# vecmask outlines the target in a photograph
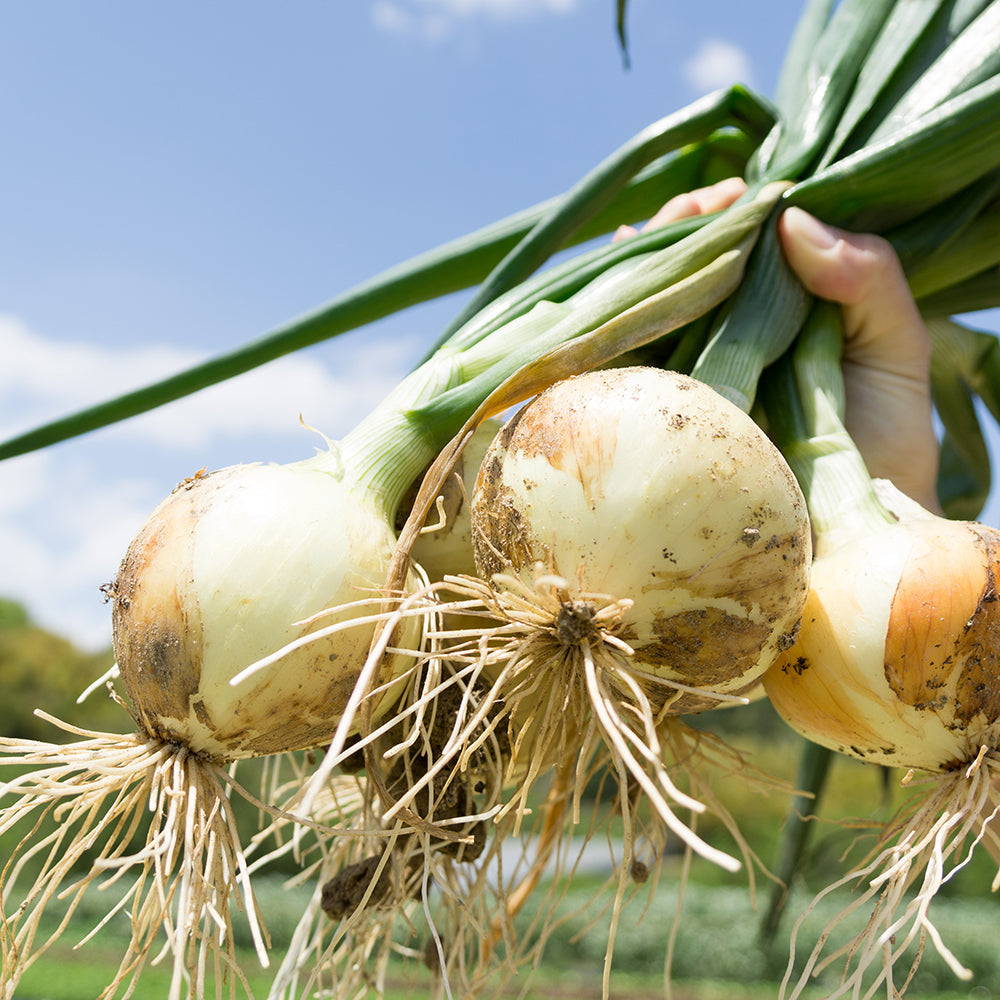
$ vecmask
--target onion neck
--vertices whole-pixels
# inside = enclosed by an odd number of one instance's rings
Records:
[[[406,492],[434,459],[446,440],[434,435],[419,417],[416,409],[462,381],[462,372],[456,358],[443,355],[432,364],[423,365],[400,382],[379,405],[339,442],[330,442],[328,449],[298,464],[334,475],[352,489],[362,493],[390,525],[394,524],[396,513]]]
[[[809,311],[809,297],[801,283],[792,272],[781,249],[776,224],[780,212],[776,209],[762,227],[759,238],[750,256],[746,276],[713,325],[713,330],[691,373],[693,377],[710,386],[727,400],[749,413],[754,404],[762,373],[787,351]],[[762,304],[766,309],[767,320],[762,321]]]
[[[497,387],[539,356],[596,330],[612,318],[628,314],[631,309],[705,269],[756,235],[787,185],[781,183],[756,190],[675,245],[617,261],[562,302],[538,301],[532,308],[470,340],[461,331],[405,379],[373,411],[328,454],[311,461],[338,474],[371,493],[391,524],[408,488]],[[649,336],[641,317],[636,336]]]
[[[770,430],[800,485],[807,502],[815,538],[814,551],[818,558],[861,536],[877,533],[898,522],[879,499],[863,459],[843,424],[844,390],[841,364],[842,336],[839,307],[821,300],[815,304],[792,353],[769,371],[764,395]]]

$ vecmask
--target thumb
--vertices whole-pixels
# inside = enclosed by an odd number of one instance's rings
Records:
[[[787,261],[807,290],[820,297],[841,304],[845,337],[845,353],[874,365],[887,364],[895,367],[904,358],[904,367],[922,369],[929,361],[929,338],[897,256],[888,241],[870,234],[854,234],[825,224],[800,208],[789,207],[779,221],[779,235]]]

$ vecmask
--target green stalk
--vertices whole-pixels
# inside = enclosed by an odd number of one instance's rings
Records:
[[[994,203],[1000,198],[1000,170],[994,170],[928,211],[882,234],[892,245],[906,274],[915,297],[920,298],[959,283],[993,263],[989,257],[981,258],[982,248],[1000,245],[1000,236],[995,235],[997,207]],[[984,223],[984,216],[994,215],[992,227]]]
[[[390,521],[405,491],[492,394],[524,370],[531,373],[526,385],[538,392],[544,382],[600,364],[685,325],[716,306],[738,283],[750,244],[785,186],[775,185],[760,191],[755,199],[731,207],[675,245],[609,269],[563,303],[539,302],[532,309],[463,348],[447,345],[400,383],[338,446],[340,462],[354,479],[377,494]],[[570,357],[558,353],[572,345],[579,345]]]
[[[487,338],[463,356],[462,362],[471,378],[410,412],[410,417],[447,442],[458,431],[467,418],[494,389],[521,368],[574,339],[594,331],[709,265],[757,233],[785,185],[769,185],[758,192],[753,200],[733,205],[686,239],[635,262],[628,262],[604,273],[560,307],[550,306],[544,314],[530,313]],[[622,352],[636,346],[623,340]],[[445,348],[442,357],[449,357]]]
[[[818,299],[798,338],[795,348],[770,370],[765,381],[764,401],[769,429],[799,483],[806,500],[815,535],[814,558],[863,533],[875,532],[896,522],[894,517],[887,511],[877,497],[862,456],[843,426],[844,392],[841,358],[843,338],[839,306]]]
[[[973,276],[939,291],[925,296],[919,296],[916,302],[925,318],[942,318],[957,314],[962,314],[996,308],[1000,308],[1000,268],[991,266]]]
[[[862,232],[880,232],[903,224],[939,204],[1000,166],[1000,76],[995,76],[950,99],[884,141],[866,147],[797,184],[788,194],[785,202],[797,205],[829,223]]]
[[[754,402],[761,373],[790,347],[807,313],[811,299],[788,265],[781,250],[776,228],[776,212],[764,225],[761,237],[751,256],[746,279],[728,304],[692,371],[692,376],[713,387],[723,396],[746,412],[750,412]]]
[[[769,905],[761,921],[760,938],[766,946],[773,941],[779,925],[792,881],[802,861],[811,827],[811,817],[816,815],[834,754],[827,748],[803,739],[795,782],[796,793],[793,797],[785,820],[782,824],[774,875],[779,881],[772,889]]]
[[[787,96],[781,121],[767,141],[768,150],[757,165],[762,177],[771,180],[799,178],[817,158],[828,141],[853,90],[862,63],[893,6],[893,0],[842,0],[817,35],[816,29],[821,21],[824,5],[820,4],[811,14],[816,20],[803,27],[803,36],[813,38],[811,49],[794,67],[801,80],[800,86],[793,92],[786,86],[785,95],[797,93],[799,100],[793,103]]]
[[[467,321],[497,297],[530,275],[568,240],[577,229],[610,203],[620,188],[644,166],[666,153],[692,142],[702,140],[723,126],[736,126],[760,140],[774,124],[774,114],[759,97],[737,85],[709,95],[649,126],[586,174],[531,229],[485,279],[477,292],[444,333],[436,346],[444,342]]]
[[[560,195],[407,260],[346,291],[319,308],[295,318],[256,339],[157,382],[54,420],[0,443],[0,460],[33,451],[129,418],[243,373],[280,357],[357,328],[400,310],[468,287],[480,281],[527,234],[563,202]],[[574,245],[607,233],[621,224],[648,218],[667,197],[696,187],[707,169],[714,175],[722,163],[737,173],[752,149],[752,140],[730,128],[653,162],[620,189],[614,198],[580,225],[566,245]]]
[[[783,119],[791,119],[800,105],[805,92],[808,67],[814,57],[817,46],[831,15],[836,0],[807,0],[797,23],[784,58],[777,86],[775,101]]]
[[[601,245],[539,272],[492,301],[425,357],[425,361],[442,348],[463,351],[511,321],[528,312],[540,302],[561,303],[609,270],[628,260],[634,260],[637,267],[644,256],[673,245],[700,229],[719,214],[714,213],[679,220],[614,243]]]
[[[928,296],[955,285],[977,274],[985,268],[1000,268],[1000,199],[982,209],[949,241],[927,256],[907,273],[915,297]],[[991,175],[994,191],[1000,186],[1000,175]]]
[[[993,3],[986,7],[939,55],[932,65],[926,68],[897,104],[868,138],[866,144],[878,143],[885,140],[951,98],[990,78],[1000,70],[1000,4]]]
[[[936,491],[946,516],[964,520],[974,520],[978,518],[989,493],[991,474],[991,464],[973,394],[962,370],[961,348],[950,335],[949,325],[932,322],[928,323],[934,347],[931,366],[931,386],[935,411],[943,427]]]
[[[921,41],[931,32],[936,20],[941,20],[946,12],[939,0],[912,0],[905,4],[895,4],[863,64],[850,99],[818,164],[817,170],[823,169],[837,158],[851,135],[860,124],[878,113],[879,100],[920,45]]]
[[[903,4],[897,3],[894,12],[897,16],[892,29],[896,34],[895,42],[888,34],[889,28],[884,32],[889,59],[893,49],[900,55],[887,81],[872,101],[868,110],[836,152],[838,159],[850,155],[870,143],[872,135],[907,97],[908,93],[970,24],[994,0],[916,0]],[[931,19],[916,39],[923,8],[928,2],[933,11]],[[877,75],[883,71],[877,66],[867,71]]]

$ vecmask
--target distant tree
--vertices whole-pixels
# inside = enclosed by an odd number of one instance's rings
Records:
[[[112,652],[96,654],[81,651],[71,642],[33,624],[22,605],[0,598],[0,687],[4,691],[0,703],[0,735],[65,743],[73,737],[34,715],[34,709],[41,709],[62,720],[86,728],[125,732],[133,727],[128,715],[103,692],[96,690],[81,706],[75,702],[82,691],[109,669],[113,661]]]
[[[12,600],[0,597],[0,630],[26,625],[30,622],[27,610],[20,604]]]

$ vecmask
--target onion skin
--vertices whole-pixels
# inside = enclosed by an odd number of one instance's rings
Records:
[[[1000,710],[1000,610],[996,586],[1000,563],[1000,532],[974,522],[959,522],[924,514],[854,540],[817,559],[799,637],[764,676],[764,687],[775,709],[798,732],[821,745],[877,764],[935,772],[950,771],[974,759],[982,745],[994,746]]]
[[[450,475],[440,490],[445,521],[443,526],[434,530],[425,530],[415,540],[410,553],[411,558],[419,564],[431,581],[440,581],[447,575],[465,574],[474,575],[477,571],[473,547],[470,505],[479,468],[488,449],[502,425],[501,420],[490,418],[480,423],[460,455]],[[405,502],[397,516],[397,527],[401,528],[409,507]],[[427,520],[432,526],[438,522],[438,512],[433,509]],[[414,495],[419,484],[419,480],[414,486]]]
[[[616,634],[634,650],[636,667],[686,685],[735,696],[751,689],[779,651],[792,643],[807,592],[811,549],[810,529],[802,492],[778,451],[749,416],[700,382],[676,373],[647,368],[624,368],[591,373],[556,384],[513,417],[497,438],[479,472],[472,513],[477,562],[484,577],[514,571],[531,584],[536,565],[567,580],[576,591],[633,601]],[[683,693],[670,706],[674,714],[718,706],[718,699]]]
[[[129,547],[111,590],[114,650],[132,716],[147,733],[214,759],[228,760],[318,746],[332,737],[368,652],[373,626],[355,626],[298,648],[234,687],[228,681],[239,671],[304,634],[375,608],[323,617],[312,626],[295,623],[326,609],[372,596],[383,584],[395,538],[377,507],[335,475],[309,462],[290,466],[260,465],[237,466],[184,481],[153,513]],[[404,627],[400,645],[419,641],[419,622],[411,618]],[[394,657],[389,674],[405,666],[406,657]]]

